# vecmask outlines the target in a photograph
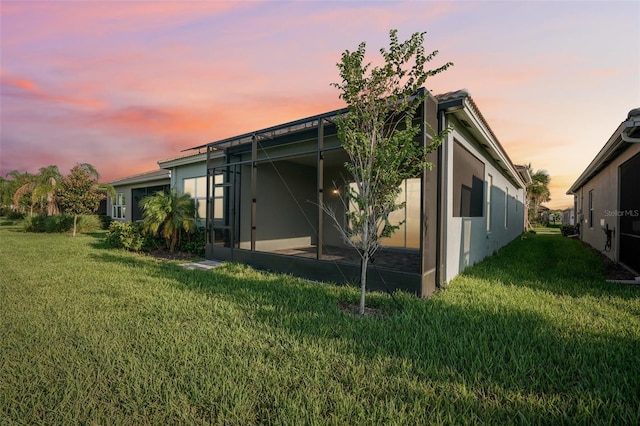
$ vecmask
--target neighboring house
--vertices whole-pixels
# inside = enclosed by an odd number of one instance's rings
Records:
[[[627,119],[620,124],[601,150],[569,189],[567,195],[574,195],[574,204],[577,222],[580,226],[580,238],[598,250],[603,250],[606,255],[614,261],[619,262],[640,275],[640,192],[638,188],[640,181],[640,107],[629,112]]]
[[[193,148],[199,153],[158,162],[162,168],[171,168],[171,185],[187,193],[194,178],[199,209],[206,208],[207,228],[206,258],[229,260],[319,280],[339,282],[358,282],[359,257],[345,242],[322,206],[331,206],[344,223],[346,215],[339,197],[349,183],[344,165],[348,159],[336,135],[335,118],[346,111],[342,109],[240,135]],[[513,164],[467,91],[459,91],[426,98],[417,116],[425,130],[427,122],[435,129],[452,128],[442,146],[429,155],[434,168],[404,182],[400,200],[407,205],[392,215],[392,221],[403,223],[396,233],[384,241],[385,247],[376,254],[369,272],[369,289],[402,289],[426,297],[471,265],[494,253],[523,232],[526,219],[525,199],[526,175]],[[426,145],[432,140],[429,132],[422,130],[420,142]],[[200,190],[209,177],[209,194]]]
[[[575,225],[575,211],[573,207],[569,207],[571,208],[567,208],[562,211],[562,221],[563,225]]]
[[[550,210],[547,206],[539,205],[536,214],[536,222],[540,223],[541,224],[548,224],[549,220]]]
[[[197,225],[204,226],[206,219],[206,203],[207,199],[206,164],[207,158],[206,149],[202,152],[198,151],[169,159],[158,161],[159,168],[171,171],[170,187],[180,193],[189,193],[194,200],[196,207],[196,211]]]
[[[141,199],[156,192],[169,189],[170,185],[170,171],[161,169],[147,172],[108,182],[114,187],[116,194],[115,200],[107,196],[107,213],[112,219],[120,221],[137,221],[142,220],[142,212],[139,205]]]

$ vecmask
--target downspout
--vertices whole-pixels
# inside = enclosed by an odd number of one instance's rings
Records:
[[[443,201],[443,197],[446,182],[444,178],[445,154],[444,144],[448,143],[448,137],[437,147],[437,161],[436,165],[437,181],[437,188],[436,201],[437,205],[436,226],[436,284],[438,288],[442,288],[445,280],[446,274],[445,266],[443,262],[444,256],[446,232],[444,224],[446,211]],[[438,132],[445,130],[445,112],[440,109],[438,123]]]
[[[254,134],[252,138],[251,171],[251,198],[252,202],[251,207],[251,226],[250,237],[251,235],[250,248],[251,252],[255,252],[256,248],[257,220],[257,153],[258,137]]]

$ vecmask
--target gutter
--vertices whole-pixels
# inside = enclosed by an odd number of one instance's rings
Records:
[[[621,133],[622,141],[629,143],[640,143],[640,137],[631,137],[630,134],[634,129],[640,129],[640,107],[632,110],[628,113],[627,120],[622,123],[624,127]]]

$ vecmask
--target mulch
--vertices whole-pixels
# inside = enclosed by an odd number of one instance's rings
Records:
[[[604,268],[604,275],[607,280],[635,280],[635,275],[624,267],[617,263],[613,261],[602,252],[583,242],[582,243],[590,249],[602,260]]]
[[[158,249],[150,252],[149,251],[149,255],[157,259],[162,260],[179,260],[189,261],[199,258],[191,253],[184,252],[180,252],[176,251],[177,252],[172,253],[168,250],[164,249]]]

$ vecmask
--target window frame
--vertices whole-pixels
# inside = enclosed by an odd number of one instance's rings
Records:
[[[593,194],[594,190],[592,188],[588,193],[588,200],[589,206],[588,204],[589,210],[589,227],[593,229],[594,212],[594,208],[593,203],[594,199]]]
[[[194,202],[195,211],[194,218],[197,220],[206,220],[207,185],[207,176],[195,176],[191,177],[183,178],[183,193],[188,193]],[[187,186],[193,187],[194,194],[186,190]],[[189,181],[193,181],[193,185],[186,185]],[[201,209],[204,213],[204,215],[199,215]]]
[[[111,215],[112,219],[126,219],[126,197],[124,192],[118,192],[114,200],[113,201]]]

